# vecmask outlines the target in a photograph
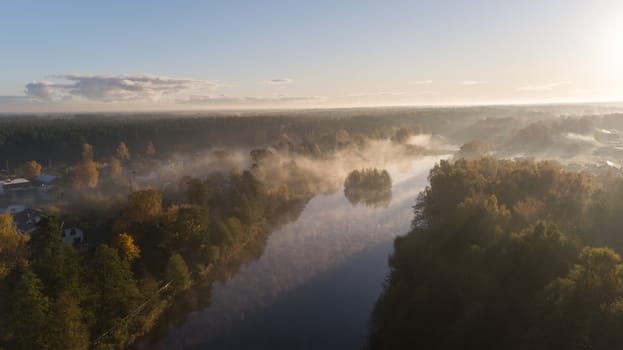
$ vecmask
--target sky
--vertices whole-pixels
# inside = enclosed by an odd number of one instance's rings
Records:
[[[254,0],[189,1],[137,0],[78,1],[68,0],[1,0],[0,5],[0,113],[31,112],[246,109],[265,108],[326,108],[339,107],[504,104],[610,101],[623,101],[623,0]]]

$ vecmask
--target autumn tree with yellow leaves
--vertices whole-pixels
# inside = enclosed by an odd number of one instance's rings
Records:
[[[136,259],[140,257],[140,248],[136,245],[132,236],[124,232],[115,236],[112,242],[112,246],[117,249],[119,253],[121,258],[129,262],[131,262]]]
[[[119,159],[113,156],[110,162],[110,176],[113,177],[117,177],[121,175],[122,169],[121,163]]]
[[[146,152],[145,150],[146,155],[151,156],[155,155],[156,153],[156,149],[152,141],[149,141],[146,147]]]
[[[42,166],[37,162],[33,160],[24,163],[20,169],[20,172],[22,176],[26,178],[31,180],[37,177],[41,174]]]
[[[14,224],[12,215],[2,213],[4,214],[0,214],[0,279],[8,273],[18,262],[26,257],[26,243],[29,236],[19,233]]]
[[[116,149],[117,158],[118,158],[122,161],[128,161],[131,157],[129,149],[125,143],[126,142],[120,142]]]

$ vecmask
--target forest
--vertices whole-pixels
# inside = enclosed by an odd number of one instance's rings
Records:
[[[204,149],[248,149],[270,146],[281,137],[281,146],[302,154],[317,155],[339,147],[344,143],[363,139],[392,139],[398,142],[405,141],[410,134],[434,135],[436,141],[458,146],[477,140],[499,156],[510,157],[529,154],[552,159],[563,157],[569,159],[582,154],[584,161],[608,157],[622,157],[620,150],[610,146],[621,143],[621,135],[617,130],[623,130],[620,109],[606,105],[553,105],[549,106],[495,106],[452,108],[365,108],[263,112],[104,114],[50,115],[0,115],[0,168],[15,168],[25,161],[34,160],[45,165],[69,165],[80,160],[80,155],[74,151],[89,142],[97,151],[95,159],[108,159],[115,154],[115,148],[122,140],[133,153],[143,153],[151,141],[162,159],[178,154],[191,154]]]
[[[194,309],[209,304],[210,286],[216,280],[233,275],[245,262],[260,257],[266,237],[278,227],[295,219],[314,195],[338,191],[344,170],[371,161],[365,150],[377,147],[392,149],[396,158],[434,151],[408,144],[410,137],[422,131],[402,124],[369,129],[368,135],[330,127],[339,120],[318,124],[323,131],[308,137],[289,136],[282,128],[258,117],[257,121],[246,119],[236,129],[236,119],[222,119],[104,120],[4,120],[2,154],[15,154],[6,162],[21,161],[14,167],[5,169],[1,177],[7,181],[19,175],[35,183],[43,173],[56,176],[54,184],[0,198],[0,207],[9,206],[16,201],[33,207],[41,218],[31,235],[22,233],[10,213],[0,213],[0,349],[118,349],[146,342],[170,321],[178,322]],[[85,231],[85,242],[75,246],[65,244],[63,227],[70,225]],[[265,124],[276,130],[264,142],[246,139],[246,132]],[[187,133],[199,125],[203,125],[201,138],[205,144],[176,133],[176,124]],[[386,172],[363,172],[380,177],[383,190],[391,193],[391,180]],[[135,143],[115,138],[126,136],[124,125],[131,125]],[[46,153],[59,161],[46,163],[41,157],[25,158]],[[145,131],[142,127],[158,129],[172,140]],[[222,123],[226,126],[214,128],[215,139],[206,136],[206,130]],[[60,148],[59,139],[72,139]],[[33,147],[31,151],[15,151],[26,146]],[[213,147],[222,142],[226,147]],[[235,132],[237,138],[227,139]]]
[[[71,181],[82,190],[74,194],[66,206],[45,212],[32,235],[25,235],[17,231],[10,214],[0,214],[0,349],[110,349],[125,348],[153,329],[172,306],[180,307],[179,301],[199,297],[190,287],[194,284],[209,283],[212,271],[225,264],[237,266],[244,250],[255,250],[271,229],[293,219],[312,195],[315,178],[292,163],[271,163],[272,167],[283,166],[290,180],[268,185],[259,180],[261,170],[268,167],[256,163],[252,169],[241,171],[234,169],[227,173],[216,172],[204,179],[184,177],[164,194],[153,188],[139,188],[132,191],[121,202],[118,194],[111,197],[102,194],[103,187],[92,159],[93,147],[85,144],[82,154],[83,159],[76,168],[92,167],[93,174],[79,175]],[[62,242],[58,213],[66,218],[78,214],[66,213],[78,206],[88,206],[79,219],[88,223],[90,219],[84,212],[92,211],[96,218],[91,224],[92,243],[99,243],[77,249]],[[120,203],[121,210],[114,209]]]
[[[442,160],[429,172],[429,185],[416,200],[410,233],[397,232],[388,275],[372,316],[368,346],[373,349],[528,348],[612,349],[623,345],[621,335],[623,288],[623,238],[620,234],[623,187],[619,164],[623,163],[623,126],[619,115],[604,108],[501,107],[361,109],[198,115],[67,115],[0,118],[0,180],[10,182],[18,176],[35,184],[22,195],[0,196],[0,208],[26,206],[42,218],[29,235],[20,230],[17,215],[0,214],[0,349],[115,349],[150,344],[171,324],[181,324],[190,312],[209,306],[213,283],[233,277],[246,263],[261,257],[270,233],[298,218],[312,198],[338,193],[350,210],[385,210],[395,201],[415,200],[392,188],[406,183],[389,172],[409,173],[415,160],[430,156]],[[85,243],[73,247],[63,242],[66,226],[84,230]],[[42,175],[56,179],[52,186],[38,181]],[[349,237],[345,244],[356,246],[361,243]],[[376,230],[390,220],[374,222]]]
[[[623,350],[623,0],[345,0],[180,1],[164,0],[0,0],[0,350],[550,350]]]
[[[120,116],[91,115],[68,117],[0,117],[0,163],[4,166],[14,167],[25,161],[35,160],[43,164],[53,163],[68,164],[78,161],[79,157],[73,150],[78,149],[85,143],[91,144],[98,152],[96,158],[110,158],[119,142],[124,141],[130,150],[143,151],[148,143],[152,141],[162,157],[177,154],[191,154],[196,151],[211,148],[251,148],[271,145],[284,134],[289,137],[283,140],[283,147],[292,147],[297,143],[297,151],[312,154],[338,147],[351,137],[364,136],[375,139],[391,138],[399,126],[405,126],[412,132],[421,132],[419,118],[413,119],[402,113],[384,112],[377,116],[365,110],[355,111],[318,112],[301,115],[258,114],[234,116],[222,115],[181,116],[175,117],[167,114]],[[340,135],[335,133],[339,130],[344,130]],[[402,137],[408,136],[403,130]]]
[[[430,185],[420,196],[414,208],[413,230],[395,239],[395,251],[389,261],[391,271],[375,309],[369,343],[371,349],[588,349],[614,349],[623,346],[622,326],[623,266],[620,255],[623,251],[620,228],[623,223],[619,214],[623,208],[623,177],[610,171],[595,174],[566,170],[554,162],[514,161],[487,157],[468,160],[442,161],[429,172]]]

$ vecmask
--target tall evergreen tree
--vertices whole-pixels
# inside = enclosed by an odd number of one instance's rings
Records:
[[[37,275],[44,283],[46,295],[53,297],[57,296],[61,291],[66,290],[76,295],[80,294],[79,288],[80,269],[77,254],[73,248],[65,245],[62,241],[58,220],[54,217],[43,217],[39,223],[28,244],[30,252],[32,268]]]
[[[51,304],[49,330],[47,338],[47,342],[50,349],[85,350],[89,348],[89,333],[82,316],[82,312],[77,299],[68,293],[63,293]]]
[[[137,305],[140,299],[140,294],[128,262],[120,258],[117,250],[106,245],[99,245],[96,250],[90,262],[89,271],[98,271],[86,277],[89,288],[89,294],[86,301],[87,309],[96,320],[92,329],[93,336],[97,337],[108,330],[131,312]]]
[[[48,322],[47,315],[49,306],[48,299],[43,292],[44,286],[40,279],[26,266],[22,266],[14,271],[14,276],[9,277],[15,281],[12,288],[11,303],[6,324],[5,334],[7,335],[8,343],[7,349],[25,350],[36,349],[50,349],[46,340]]]

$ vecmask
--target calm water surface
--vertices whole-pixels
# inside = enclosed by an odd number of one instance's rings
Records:
[[[412,207],[418,193],[426,186],[428,171],[441,157],[425,157],[405,166],[386,166],[393,179],[393,201],[385,208],[373,208],[360,205],[355,207],[346,199],[341,191],[328,195],[317,196],[309,202],[297,221],[286,225],[271,234],[261,258],[245,266],[231,279],[224,283],[216,282],[213,287],[211,305],[206,309],[192,312],[180,328],[170,327],[164,339],[152,348],[159,349],[360,349],[365,346],[370,315],[381,290],[382,283],[388,272],[387,259],[392,250],[393,238],[407,232],[412,218]]]

